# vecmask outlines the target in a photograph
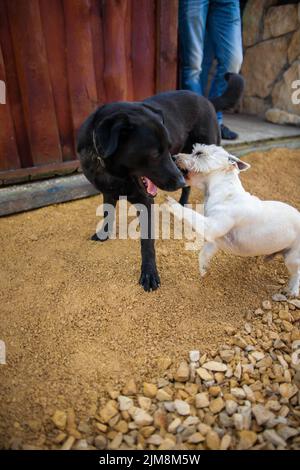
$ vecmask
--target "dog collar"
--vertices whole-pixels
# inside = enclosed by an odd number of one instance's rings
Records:
[[[97,157],[96,157],[98,161],[100,166],[103,168],[105,168],[105,163],[103,158],[100,154],[99,150],[96,143],[95,131],[93,130],[92,136],[93,140],[93,144],[95,152]]]

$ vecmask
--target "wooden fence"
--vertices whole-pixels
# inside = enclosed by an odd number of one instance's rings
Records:
[[[75,151],[75,138],[78,127],[94,108],[106,102],[121,100],[139,100],[157,92],[176,88],[177,68],[177,16],[178,0],[0,0],[0,79],[5,82],[7,91],[6,104],[0,104],[0,185],[76,170],[78,163]]]

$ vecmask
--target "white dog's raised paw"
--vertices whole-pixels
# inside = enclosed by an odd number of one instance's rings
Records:
[[[178,203],[175,199],[169,196],[166,196],[166,203],[169,205],[177,205]]]

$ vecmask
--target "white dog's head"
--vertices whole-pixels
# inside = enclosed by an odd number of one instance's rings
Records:
[[[197,175],[197,179],[201,176],[205,177],[206,176],[213,172],[220,171],[226,172],[230,171],[234,171],[238,172],[247,170],[251,166],[236,157],[228,153],[226,150],[219,146],[214,145],[194,144],[192,154],[186,154],[180,153],[174,157],[176,164],[183,174],[188,183],[192,183],[193,176]]]

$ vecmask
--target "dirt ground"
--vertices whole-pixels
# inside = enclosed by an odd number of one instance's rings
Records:
[[[240,327],[248,310],[254,308],[280,288],[280,279],[287,279],[287,273],[281,259],[265,264],[262,259],[243,259],[219,253],[213,260],[209,275],[201,282],[198,273],[197,253],[184,250],[184,240],[157,240],[157,258],[162,284],[158,291],[146,294],[138,284],[140,265],[140,241],[128,240],[110,240],[104,243],[97,243],[89,240],[99,220],[95,211],[102,198],[93,197],[83,200],[49,207],[0,219],[0,339],[5,341],[7,350],[7,365],[0,365],[0,447],[7,446],[12,437],[29,438],[46,431],[48,419],[56,408],[72,407],[80,417],[91,415],[104,397],[107,385],[123,384],[131,376],[138,382],[158,376],[157,359],[162,356],[169,356],[175,362],[193,348],[204,352],[222,343],[225,326]],[[241,176],[248,190],[265,199],[279,199],[300,208],[300,150],[275,149],[269,152],[251,154],[245,158],[253,167]],[[190,202],[200,201],[202,195],[194,190]],[[162,202],[164,195],[160,192],[157,202]]]

